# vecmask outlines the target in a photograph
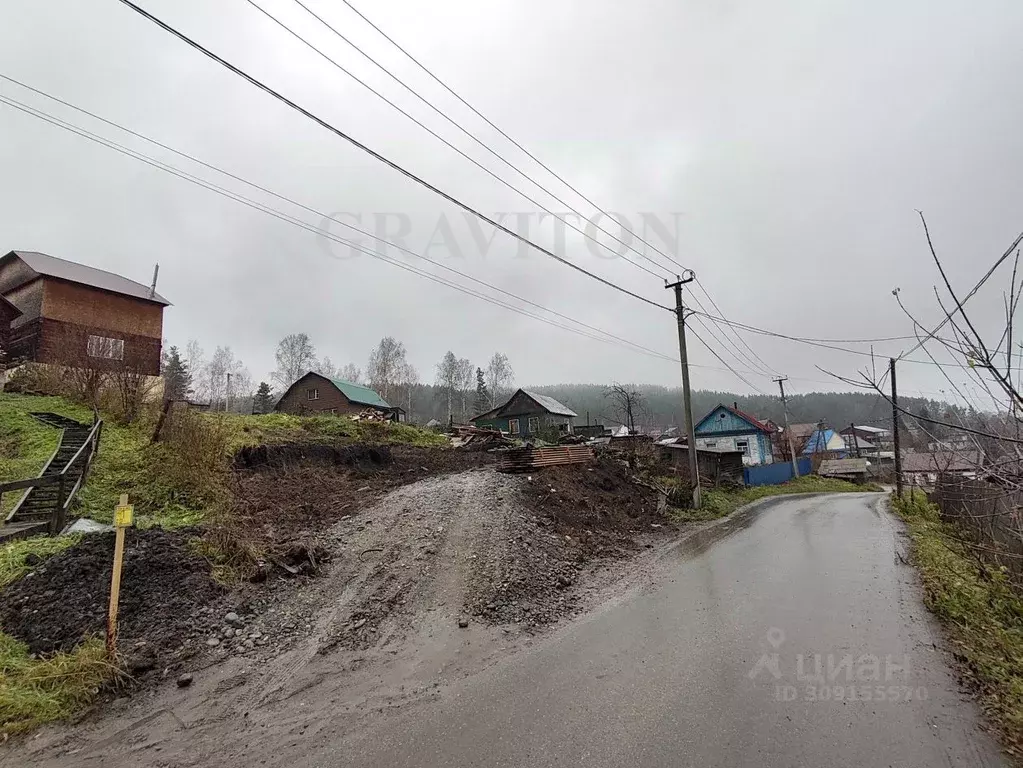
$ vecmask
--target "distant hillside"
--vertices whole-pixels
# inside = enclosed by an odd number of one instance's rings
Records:
[[[884,425],[891,419],[891,407],[877,394],[853,392],[793,394],[788,401],[791,423],[826,421],[831,426],[841,428],[851,423]],[[588,384],[530,385],[526,388],[556,398],[580,414],[577,423],[585,424],[588,416],[591,423],[618,423],[609,402],[604,396],[604,385]],[[739,408],[762,419],[772,419],[780,424],[783,419],[781,402],[777,396],[744,396],[726,392],[697,391],[693,393],[693,414],[697,420],[719,403],[732,404],[737,402]],[[683,424],[681,389],[647,385],[636,385],[645,402],[645,411],[637,419],[637,427],[663,427]],[[413,393],[413,419],[423,424],[433,418],[447,420],[446,399],[437,387],[422,384]],[[940,418],[955,409],[947,403],[903,396],[899,403],[913,412]],[[471,411],[471,395],[467,400]]]

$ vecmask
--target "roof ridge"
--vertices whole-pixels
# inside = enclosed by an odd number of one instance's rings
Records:
[[[150,290],[151,286],[139,282],[133,279],[106,269],[79,262],[75,262],[61,257],[54,256],[45,252],[35,251],[26,251],[12,250],[17,256],[23,253],[43,256],[47,258],[73,265],[84,267],[134,283],[144,289]]]

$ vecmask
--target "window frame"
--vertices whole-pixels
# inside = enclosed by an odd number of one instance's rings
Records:
[[[736,439],[736,449],[740,451],[747,456],[751,456],[750,440],[748,438],[742,440]]]
[[[527,417],[527,434],[534,434],[540,432],[540,417]]]
[[[123,361],[124,357],[124,340],[110,337],[105,337],[93,334],[89,334],[87,340],[87,355],[92,358]]]
[[[317,387],[312,388],[306,388],[306,397],[307,401],[315,401],[319,399],[319,392]]]
[[[509,435],[520,435],[520,419],[517,418],[513,419],[508,419]]]

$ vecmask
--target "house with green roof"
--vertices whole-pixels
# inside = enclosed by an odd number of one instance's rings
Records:
[[[352,416],[370,409],[386,414],[390,420],[404,422],[407,416],[402,408],[389,405],[377,392],[363,385],[327,377],[314,372],[309,372],[292,384],[280,399],[275,407],[275,411],[298,415],[343,415]]]

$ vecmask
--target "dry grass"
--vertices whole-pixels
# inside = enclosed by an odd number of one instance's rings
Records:
[[[0,736],[7,737],[33,728],[44,723],[68,718],[82,711],[90,705],[102,687],[118,677],[117,668],[109,662],[103,642],[96,638],[90,639],[70,653],[60,653],[45,659],[30,657],[25,645],[6,635],[0,633]]]

